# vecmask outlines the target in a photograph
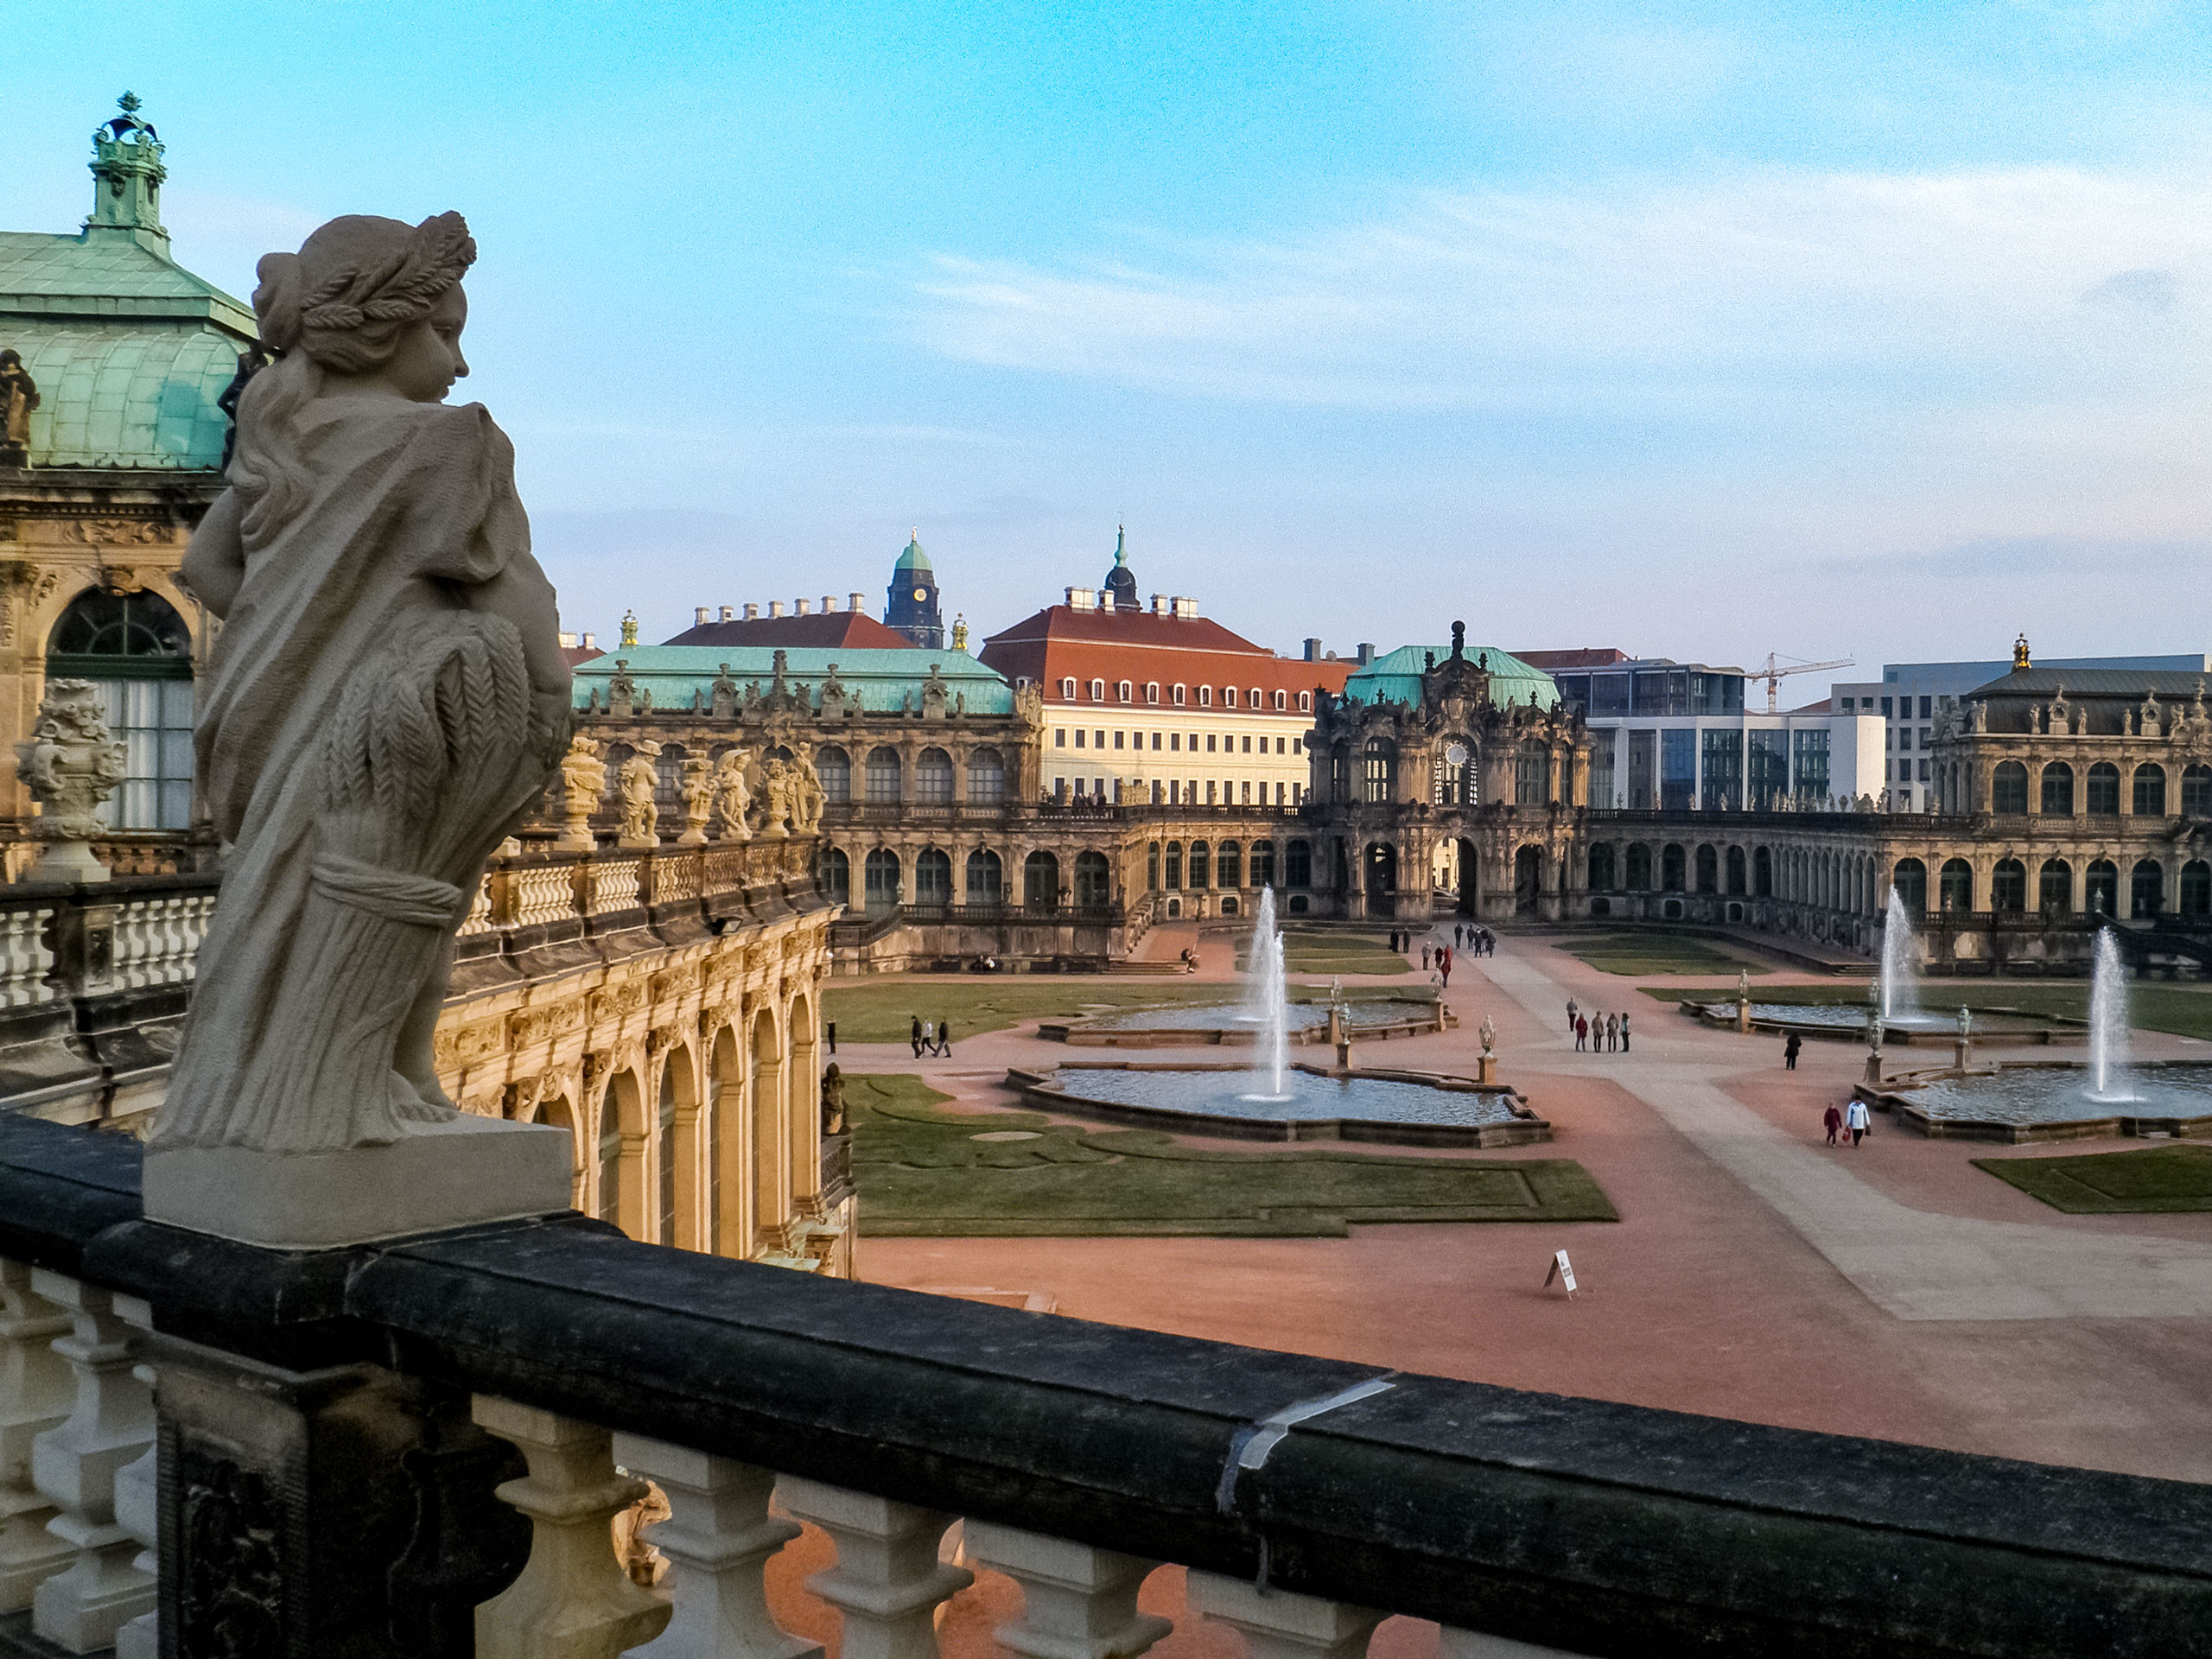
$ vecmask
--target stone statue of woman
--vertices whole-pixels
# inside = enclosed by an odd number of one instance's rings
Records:
[[[556,593],[532,557],[509,442],[481,406],[442,401],[467,368],[459,345],[467,308],[461,283],[476,253],[464,219],[450,212],[414,226],[372,216],[334,219],[291,253],[263,258],[254,303],[274,363],[250,381],[240,401],[229,485],[195,533],[181,575],[201,605],[225,622],[200,689],[194,755],[226,852],[221,902],[199,955],[194,998],[147,1166],[149,1212],[187,1200],[156,1195],[157,1165],[224,1171],[243,1204],[258,1177],[183,1156],[188,1148],[305,1154],[391,1146],[459,1124],[432,1067],[432,1035],[446,990],[453,942],[488,856],[535,803],[568,742],[569,677],[558,645]],[[379,1217],[324,1218],[302,1200],[270,1228],[373,1229]],[[429,1179],[480,1180],[452,1136],[441,1136]],[[385,1188],[373,1200],[391,1214],[431,1198]]]

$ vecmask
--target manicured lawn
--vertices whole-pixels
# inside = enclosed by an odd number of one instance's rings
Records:
[[[823,1019],[836,1022],[840,1043],[906,1041],[913,1019],[951,1021],[955,1047],[963,1038],[1014,1027],[1031,1020],[1071,1019],[1091,1013],[1144,1007],[1232,1003],[1239,999],[1242,987],[1215,982],[1202,982],[1171,977],[1127,979],[1095,976],[998,976],[929,980],[899,976],[833,984],[823,991]],[[1289,1000],[1300,1002],[1326,1000],[1327,988],[1293,986]],[[1433,995],[1424,988],[1408,987],[1392,994],[1420,997]]]
[[[1038,1113],[944,1114],[933,1109],[946,1097],[910,1075],[848,1075],[846,1096],[862,1236],[1344,1236],[1351,1224],[1488,1221],[1565,1222],[1618,1220],[1611,1204],[1580,1165],[1564,1160],[1504,1160],[1454,1157],[1413,1158],[1319,1147],[1243,1152],[1194,1150],[1159,1132],[1056,1125]],[[976,1136],[1007,1133],[1023,1138],[988,1141]]]
[[[1697,938],[1638,931],[1614,932],[1561,941],[1561,948],[1588,965],[1605,972],[1627,976],[1672,975],[1705,976],[1735,974],[1746,968],[1756,977],[1770,970],[1756,957],[1731,950],[1714,942]]]
[[[1294,925],[1283,928],[1286,971],[1304,974],[1389,976],[1418,971],[1418,954],[1411,958],[1388,949],[1388,931],[1369,934],[1338,929],[1310,929]],[[1237,964],[1241,970],[1249,965],[1249,938],[1239,942]]]
[[[2072,1157],[1974,1160],[1977,1166],[2059,1211],[2077,1214],[2173,1213],[2212,1211],[2212,1147],[2179,1144],[2139,1150]]]
[[[1962,1004],[1976,1010],[2009,1008],[2030,1014],[2086,1019],[2089,989],[2087,980],[2059,982],[1936,978],[1922,981],[1918,995],[1923,1008],[1949,1012]],[[2153,982],[2132,982],[2129,987],[2130,1024],[2137,1028],[2212,1040],[2212,986]],[[1837,1002],[1864,1007],[1866,982],[1846,977],[1828,985],[1782,986],[1759,988],[1758,1000],[1801,1005]],[[1715,990],[1644,987],[1643,994],[1662,1001],[1717,1000]]]

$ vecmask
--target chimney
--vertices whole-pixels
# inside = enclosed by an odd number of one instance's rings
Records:
[[[1372,643],[1363,642],[1357,645],[1358,662],[1363,666],[1370,665],[1374,660],[1376,649]]]
[[[1304,640],[1303,658],[1306,662],[1315,662],[1320,660],[1322,642],[1319,638],[1309,637]]]
[[[1175,596],[1171,599],[1172,613],[1177,618],[1183,620],[1195,620],[1198,613],[1197,601],[1193,599],[1184,596]]]
[[[558,634],[558,644],[562,649],[574,649],[577,646],[578,638],[575,632],[569,631],[561,631]]]
[[[1065,589],[1065,603],[1073,611],[1085,613],[1094,611],[1096,607],[1095,589],[1071,586]]]
[[[705,626],[709,620],[709,607],[702,606],[695,607],[695,626]]]
[[[1168,614],[1168,601],[1166,596],[1156,594],[1151,596],[1150,606],[1152,613],[1156,616],[1165,616]]]
[[[821,609],[823,615],[836,613],[838,607],[838,602],[835,595],[823,595],[821,601]]]
[[[800,596],[793,601],[793,616],[805,616],[810,614],[810,600]]]
[[[757,603],[748,602],[743,606],[744,620],[750,621],[759,620],[760,608]]]
[[[592,632],[582,632],[579,637],[580,646],[585,649],[595,649],[595,634]]]
[[[723,622],[728,622],[734,620],[735,617],[734,607],[726,605],[720,607],[719,620]]]
[[[1098,591],[1098,607],[1101,612],[1109,613],[1115,611],[1116,606],[1115,597],[1111,590],[1103,589]]]
[[[855,591],[850,594],[849,607],[855,614],[864,613],[866,595],[861,592]]]
[[[784,614],[783,601],[768,601],[768,614],[771,619],[781,618]]]

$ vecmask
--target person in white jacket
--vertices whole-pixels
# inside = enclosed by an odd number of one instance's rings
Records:
[[[1866,1106],[1863,1101],[1854,1097],[1848,1103],[1846,1112],[1846,1126],[1849,1131],[1852,1145],[1855,1148],[1870,1126],[1870,1118]]]

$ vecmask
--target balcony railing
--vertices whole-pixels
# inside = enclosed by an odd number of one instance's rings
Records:
[[[307,1255],[245,1247],[143,1221],[133,1142],[11,1117],[0,1120],[0,1398],[9,1531],[0,1597],[65,1649],[185,1655],[611,1656],[662,1637],[652,1653],[800,1656],[810,1645],[776,1627],[762,1584],[765,1564],[809,1521],[837,1552],[807,1587],[840,1613],[851,1659],[934,1659],[934,1611],[986,1567],[1014,1581],[1023,1601],[1000,1641],[1033,1659],[1140,1655],[1171,1627],[1135,1606],[1140,1586],[1163,1561],[1185,1567],[1185,1618],[1237,1630],[1258,1659],[1355,1659],[1386,1614],[1437,1623],[1444,1659],[1502,1654],[1851,1659],[1871,1654],[2125,1659],[2205,1653],[2212,1620],[2212,1489],[1526,1392],[946,1300],[641,1244],[576,1215]],[[674,1513],[644,1535],[671,1565],[653,1589],[625,1573],[609,1534],[652,1478]]]

